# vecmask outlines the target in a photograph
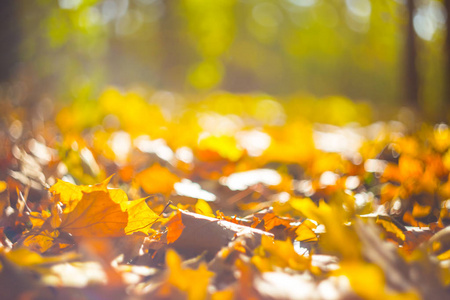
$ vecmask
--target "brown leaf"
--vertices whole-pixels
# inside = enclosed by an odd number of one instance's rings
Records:
[[[379,232],[373,223],[364,224],[361,220],[357,219],[355,224],[355,228],[361,241],[363,250],[364,257],[370,262],[376,265],[383,271],[387,286],[393,291],[404,292],[418,292],[423,299],[442,299],[446,298],[446,291],[440,286],[438,277],[439,277],[438,267],[436,263],[426,256],[420,250],[415,253],[415,261],[412,263],[405,261],[399,254],[393,244],[382,241],[379,237]]]
[[[217,219],[198,214],[180,210],[181,222],[185,227],[182,231],[180,237],[171,243],[171,247],[177,250],[181,254],[189,257],[198,255],[206,251],[209,258],[219,251],[223,247],[238,236],[247,236],[253,242],[248,246],[255,247],[260,243],[262,235],[274,236],[270,233],[257,229],[232,223],[227,221]],[[168,239],[168,233],[163,238]]]

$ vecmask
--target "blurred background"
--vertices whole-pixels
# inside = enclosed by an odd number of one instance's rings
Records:
[[[1,0],[0,5],[0,75],[2,99],[10,98],[20,104],[44,96],[64,102],[82,98],[95,99],[106,86],[112,85],[124,88],[140,88],[162,90],[191,95],[204,94],[219,90],[235,93],[265,93],[281,98],[293,95],[312,95],[316,97],[339,95],[358,101],[367,101],[378,109],[378,119],[390,114],[390,110],[406,105],[434,121],[448,120],[447,110],[450,97],[450,42],[447,18],[450,0],[176,0]]]

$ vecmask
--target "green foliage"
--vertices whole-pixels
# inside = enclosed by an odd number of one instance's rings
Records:
[[[71,98],[79,97],[77,90],[81,87],[90,86],[90,95],[96,95],[105,84],[115,83],[123,86],[142,83],[149,86],[183,92],[223,89],[235,92],[261,91],[273,94],[282,95],[305,91],[317,96],[342,95],[355,99],[364,99],[387,105],[398,104],[403,86],[404,45],[407,16],[406,6],[399,1],[388,0],[382,1],[321,1],[283,0],[251,1],[223,0],[217,1],[195,0],[166,1],[154,0],[97,0],[89,1],[61,0],[57,6],[54,1],[22,2],[21,20],[24,30],[23,52],[25,61],[34,65],[38,76],[47,78],[46,84],[58,88]],[[444,57],[442,51],[445,29],[445,9],[439,1],[430,0],[417,3],[414,21],[420,53],[417,63],[423,85],[421,97],[429,115],[437,111],[442,98],[444,73],[442,68]]]

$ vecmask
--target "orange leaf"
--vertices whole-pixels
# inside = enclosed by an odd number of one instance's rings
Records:
[[[267,213],[263,218],[265,231],[269,231],[275,227],[281,225],[285,226],[286,228],[290,228],[290,221],[279,217],[272,213]]]
[[[179,182],[180,178],[171,172],[166,168],[158,164],[154,164],[154,165],[138,174],[135,179],[138,185],[148,194],[163,193],[161,194],[169,195],[173,190],[174,183]]]
[[[168,244],[172,243],[177,240],[180,236],[182,232],[185,227],[182,221],[181,213],[179,210],[176,215],[170,219],[167,225],[168,230],[167,237],[167,242]]]
[[[419,179],[423,174],[423,165],[421,161],[406,155],[402,155],[399,159],[399,166],[400,174],[403,180],[407,179],[412,177],[413,178]]]
[[[122,210],[121,205],[112,200],[112,198],[108,191],[95,191],[87,193],[83,193],[83,196],[71,212],[62,215],[61,220],[60,230],[70,233],[74,236],[97,237],[108,237],[121,236],[125,234],[124,229],[127,225],[128,221],[128,213]]]
[[[148,235],[152,231],[151,227],[157,220],[162,219],[149,208],[144,199],[129,201],[126,193],[119,189],[108,189],[107,185],[110,179],[109,178],[99,184],[91,186],[79,186],[59,180],[50,190],[55,196],[55,200],[61,202],[65,207],[62,214],[57,212],[56,205],[52,209],[52,227],[69,233],[75,236],[94,237],[109,237],[120,236],[140,231]]]
[[[412,229],[405,232],[405,241],[403,245],[403,249],[408,252],[411,252],[424,242],[429,240],[433,235],[433,232],[429,230],[423,230],[419,228],[415,228],[413,227]]]
[[[421,218],[425,217],[429,215],[431,211],[432,206],[422,206],[416,202],[415,202],[413,207],[412,214],[414,218]]]
[[[412,212],[406,211],[404,215],[403,216],[403,220],[404,222],[413,226],[420,227],[427,227],[427,225],[423,223],[416,220],[415,219],[411,213]]]

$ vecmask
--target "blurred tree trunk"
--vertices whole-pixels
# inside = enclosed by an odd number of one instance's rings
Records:
[[[19,56],[18,49],[20,37],[20,33],[17,12],[17,0],[1,0],[0,3],[0,83],[8,81],[14,73],[14,70],[19,61]]]
[[[414,10],[414,0],[407,0],[407,27],[405,47],[404,89],[404,98],[405,104],[411,106],[414,110],[419,111],[419,85],[418,72],[416,63],[417,59],[416,37],[413,24]]]
[[[449,121],[450,116],[448,110],[450,107],[450,19],[449,21],[450,13],[450,0],[445,0],[444,2],[447,13],[446,31],[445,54],[446,63],[445,66],[445,77],[446,75],[444,87],[445,89],[444,93],[443,106],[441,111],[442,113],[441,117],[442,121]]]
[[[188,65],[188,61],[184,58],[186,58],[185,37],[180,35],[182,26],[180,23],[181,16],[177,10],[180,1],[164,1],[164,15],[161,21],[161,28],[160,41],[162,50],[161,57],[161,62],[159,72],[161,77],[160,86],[165,89],[178,91],[183,89],[185,81],[185,75],[186,69],[182,68]],[[188,30],[184,30],[183,33],[186,34]]]

